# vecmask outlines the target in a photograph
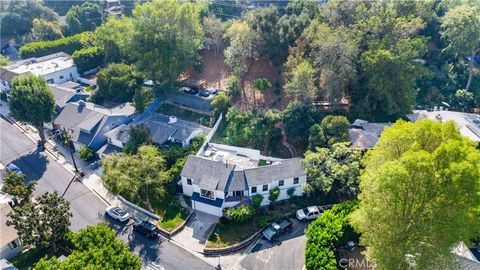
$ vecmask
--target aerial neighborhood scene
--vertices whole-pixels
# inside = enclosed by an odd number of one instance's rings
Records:
[[[0,0],[0,270],[95,270],[202,270],[206,269],[257,270],[423,270],[480,269],[480,0]]]

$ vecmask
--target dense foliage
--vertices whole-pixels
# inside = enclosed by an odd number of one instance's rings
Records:
[[[226,217],[229,219],[239,223],[244,222],[252,218],[254,214],[254,210],[251,206],[246,204],[242,204],[241,206],[228,208],[226,211]]]
[[[25,203],[29,201],[32,195],[36,185],[37,181],[30,181],[27,183],[25,183],[25,175],[12,172],[7,172],[3,179],[3,183],[1,191],[6,193],[16,198],[19,202],[21,204]]]
[[[92,100],[97,103],[110,102],[110,101],[117,102],[122,102],[131,101],[136,89],[141,85],[141,80],[138,76],[133,66],[121,63],[123,64],[112,64],[97,73],[97,81],[98,89],[92,97]]]
[[[92,31],[103,22],[103,8],[98,3],[92,2],[85,2],[80,5],[75,5],[70,8],[67,13],[66,18],[67,30],[69,34],[75,34],[87,31]]]
[[[38,129],[39,134],[42,141],[45,141],[43,127],[45,122],[50,122],[55,108],[55,100],[43,77],[37,77],[33,75],[26,76],[20,76],[13,79],[13,87],[10,93],[10,98],[9,98],[11,114],[16,120],[30,124]]]
[[[8,215],[11,219],[6,221],[8,226],[13,226],[22,240],[23,245],[27,246],[34,246],[38,248],[52,248],[55,252],[58,247],[58,242],[62,240],[67,233],[70,223],[69,218],[72,216],[69,205],[71,204],[55,192],[51,193],[47,193],[35,198],[35,201],[28,202],[13,208],[12,212]]]
[[[306,152],[303,161],[307,176],[308,182],[304,188],[309,195],[314,196],[318,196],[326,193],[331,192],[338,198],[348,198],[355,197],[358,192],[359,179],[361,166],[361,151],[350,147],[349,143],[337,143],[328,148],[315,148],[314,150]]]
[[[345,245],[347,241],[355,240],[356,236],[348,221],[349,214],[358,207],[358,202],[354,201],[346,201],[336,205],[331,209],[326,211],[309,225],[305,232],[307,239],[305,257],[305,263],[306,269],[312,270],[316,269],[335,270],[337,269],[337,264],[333,249]]]
[[[49,41],[41,41],[28,43],[20,48],[20,54],[23,59],[33,57],[39,57],[60,52],[64,52],[69,54],[73,54],[74,52],[83,48],[89,45],[91,32],[86,32],[80,34]]]
[[[360,188],[360,208],[353,214],[352,223],[357,231],[362,233],[361,241],[367,248],[367,258],[374,260],[380,269],[409,268],[404,256],[413,256],[418,269],[442,269],[451,262],[451,247],[460,241],[468,241],[478,234],[477,226],[478,218],[480,167],[480,153],[473,142],[461,136],[453,122],[440,123],[429,120],[420,120],[415,123],[400,121],[384,130],[375,148],[368,153],[365,162],[366,167],[361,177]]]
[[[33,20],[32,33],[32,38],[37,41],[46,41],[58,39],[63,37],[62,31],[60,25],[55,21],[49,21],[36,18]]]
[[[141,125],[137,125],[139,126],[132,127],[130,128],[129,133],[129,138],[124,148],[124,152],[127,153],[131,154],[135,154],[140,146],[146,144],[150,144],[151,142],[151,135],[149,129],[148,129]]]
[[[104,23],[96,28],[95,32],[96,40],[96,46],[100,48],[104,52],[105,58],[105,63],[120,62],[128,59],[132,57],[129,53],[129,44],[130,38],[132,34],[133,28],[132,19],[128,17],[123,17],[120,19],[116,19],[115,17],[111,17]]]
[[[102,65],[104,60],[104,55],[102,51],[97,47],[90,47],[79,50],[75,51],[72,56],[74,62],[77,68],[79,73],[81,74],[85,72],[96,68]]]
[[[45,258],[41,259],[34,267],[35,270],[40,270],[57,269],[61,270],[78,269],[116,269],[137,270],[141,269],[142,262],[138,256],[129,251],[129,246],[117,238],[114,230],[109,227],[106,223],[100,223],[94,227],[90,225],[76,233],[70,232],[68,236],[69,241],[73,247],[72,253],[64,260],[60,261],[56,256],[49,259]]]
[[[95,157],[95,152],[89,147],[82,147],[79,151],[78,153],[80,158],[81,159],[86,162],[88,162],[92,161]]]

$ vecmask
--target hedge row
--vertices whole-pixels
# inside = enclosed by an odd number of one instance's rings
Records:
[[[103,64],[104,56],[103,52],[97,47],[89,47],[91,48],[86,48],[75,51],[72,56],[74,62],[77,68],[79,73],[83,73],[86,71],[91,70],[100,66]]]
[[[307,241],[306,245],[305,260],[306,269],[311,270],[311,269],[336,270],[337,268],[337,263],[333,249],[336,247],[344,245],[352,236],[353,231],[348,223],[348,216],[352,211],[356,209],[358,205],[358,201],[347,201],[340,204],[335,205],[332,209],[328,210],[313,222],[309,226],[306,231]]]
[[[60,52],[64,52],[69,54],[73,54],[76,51],[81,49],[86,46],[87,35],[91,35],[91,32],[84,32],[79,34],[50,41],[42,41],[29,43],[22,46],[19,51],[22,59],[33,57],[39,57]]]

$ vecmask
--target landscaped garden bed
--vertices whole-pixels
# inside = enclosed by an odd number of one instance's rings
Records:
[[[189,212],[181,206],[178,200],[173,200],[166,209],[162,209],[159,213],[162,218],[158,223],[159,227],[169,232],[171,232],[183,224],[189,216]]]
[[[210,235],[206,244],[206,248],[220,248],[229,246],[240,243],[272,222],[285,216],[293,214],[297,209],[316,204],[311,199],[305,196],[299,196],[291,199],[277,202],[272,206],[263,207],[256,210],[256,212],[251,219],[243,222],[237,222],[228,220],[222,217],[220,223],[215,226]]]

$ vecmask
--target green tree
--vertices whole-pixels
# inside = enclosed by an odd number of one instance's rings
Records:
[[[252,88],[253,92],[254,100],[254,106],[256,109],[256,91],[264,91],[272,87],[272,85],[270,81],[266,78],[262,77],[256,79]]]
[[[149,78],[160,82],[161,85],[171,86],[178,76],[184,69],[193,64],[193,60],[202,42],[202,27],[200,21],[200,15],[201,3],[196,4],[189,2],[181,3],[174,0],[169,0],[163,1],[157,0],[136,6],[133,12],[133,35],[130,50],[136,60],[136,64],[139,70],[145,73]]]
[[[9,59],[2,55],[0,55],[0,67],[6,66],[12,63],[11,62]]]
[[[473,93],[468,91],[464,89],[460,89],[455,92],[455,98],[456,102],[459,106],[462,111],[470,111],[470,110],[474,105],[475,107],[475,97]]]
[[[448,44],[445,50],[451,53],[457,57],[469,57],[468,66],[469,74],[465,90],[469,92],[473,79],[475,66],[474,59],[475,55],[480,52],[480,9],[476,6],[464,4],[456,7],[448,11],[442,19],[442,29],[441,34],[443,38],[447,40]]]
[[[203,41],[203,47],[209,50],[213,49],[215,56],[219,55],[222,44],[223,37],[226,30],[226,24],[222,20],[211,14],[203,19],[203,28],[204,32]]]
[[[316,148],[315,151],[307,151],[302,162],[305,168],[307,177],[311,186],[314,195],[319,195],[332,192],[340,198],[353,197],[358,193],[359,180],[361,165],[361,151],[349,147],[349,143],[338,143],[329,148]]]
[[[264,197],[262,194],[258,194],[258,193],[252,196],[252,207],[253,205],[254,209],[258,209],[261,205],[262,201],[263,201]]]
[[[10,108],[12,116],[19,121],[28,123],[37,128],[42,142],[44,142],[45,138],[43,128],[45,122],[50,122],[55,108],[55,101],[52,92],[48,88],[43,77],[36,77],[32,75],[27,76],[22,76],[14,78],[12,91],[10,93]]]
[[[227,89],[229,93],[232,97],[236,97],[239,96],[242,90],[242,86],[240,81],[238,77],[234,75],[230,75],[227,79]]]
[[[273,204],[278,198],[280,194],[280,190],[279,187],[276,187],[272,189],[269,192],[269,196],[268,198],[271,204]]]
[[[313,151],[314,150],[318,147],[323,147],[327,146],[327,140],[326,140],[324,132],[320,124],[315,124],[310,127],[309,131],[308,144],[308,148]]]
[[[313,106],[309,104],[305,104],[299,103],[294,102],[289,104],[286,109],[282,113],[282,121],[284,126],[284,130],[287,137],[292,138],[297,138],[301,139],[304,138],[308,138],[308,132],[310,127],[317,121],[318,117],[318,113]]]
[[[112,64],[98,72],[97,77],[97,81],[98,89],[91,98],[98,103],[102,103],[106,101],[126,102],[132,100],[135,91],[139,86],[142,80],[137,75],[133,66],[121,63],[123,64]]]
[[[133,97],[133,104],[136,108],[136,112],[139,114],[143,113],[146,107],[152,102],[154,98],[154,94],[151,88],[147,87],[140,87],[135,90]]]
[[[29,202],[35,188],[37,181],[30,181],[25,185],[25,174],[20,174],[9,172],[4,176],[3,181],[2,192],[4,192],[11,195],[19,200],[21,204]]]
[[[130,60],[129,53],[129,43],[131,40],[133,33],[133,20],[129,17],[123,17],[118,19],[112,15],[106,22],[99,26],[95,30],[96,42],[96,46],[100,48],[104,53],[105,59],[105,63],[109,63],[120,62],[124,60]]]
[[[290,200],[291,199],[295,196],[295,188],[291,187],[293,188],[289,188],[287,191],[287,194]]]
[[[57,14],[52,10],[50,8],[44,7],[40,1],[33,1],[13,0],[8,2],[8,7],[5,8],[6,3],[2,3],[2,9],[1,26],[2,24],[1,32],[2,38],[10,37],[14,37],[18,38],[30,32],[32,28],[34,19],[36,18],[49,21],[57,21]]]
[[[14,226],[24,245],[29,246],[34,246],[37,248],[51,248],[57,252],[58,242],[62,240],[68,231],[70,224],[69,218],[72,217],[69,207],[70,203],[56,193],[48,193],[48,192],[36,198],[34,202],[25,203],[22,205],[15,207],[9,215],[11,219],[7,221],[7,226]]]
[[[291,76],[286,83],[284,87],[287,95],[295,101],[306,103],[312,102],[314,99],[318,90],[317,89],[314,82],[314,71],[312,66],[306,60],[302,60],[296,67],[293,71]]]
[[[129,246],[117,238],[114,231],[105,223],[102,222],[95,226],[90,225],[76,233],[71,232],[68,237],[73,247],[72,253],[64,260],[60,262],[55,256],[49,259],[45,258],[41,259],[34,267],[35,270],[60,269],[117,269],[140,270],[142,263],[139,257],[129,251]]]
[[[129,138],[127,144],[125,145],[124,152],[130,154],[136,154],[138,149],[141,145],[148,144],[150,144],[152,141],[151,137],[150,130],[141,125],[137,125],[139,126],[131,127],[129,133]]]
[[[75,51],[72,56],[74,62],[77,68],[79,73],[82,74],[87,71],[100,67],[103,63],[104,58],[104,54],[99,47],[89,47],[79,50]]]
[[[354,201],[347,201],[337,204],[331,209],[326,211],[309,225],[305,232],[307,238],[305,254],[305,263],[306,269],[311,270],[321,269],[328,270],[337,270],[337,263],[333,249],[340,247],[345,245],[347,240],[351,240],[356,234],[351,227],[348,221],[350,213],[358,207],[358,202]]]
[[[227,209],[226,214],[227,218],[236,222],[241,223],[246,221],[252,218],[254,214],[254,210],[251,206],[244,204],[243,205],[236,207],[232,207]]]
[[[58,39],[63,37],[63,35],[61,29],[59,25],[56,21],[49,21],[35,18],[34,20],[33,18],[32,34],[33,38],[37,41],[45,41]]]
[[[233,70],[233,74],[240,80],[241,87],[243,91],[243,95],[246,96],[243,87],[244,79],[249,67],[249,63],[257,58],[258,53],[255,45],[256,43],[257,36],[245,22],[234,22],[227,31],[226,35],[229,40],[229,46],[224,50],[225,59],[225,63]]]
[[[131,155],[123,153],[118,153],[111,155],[103,160],[104,170],[104,176],[103,181],[113,193],[121,195],[129,201],[136,203],[140,206],[153,211],[153,205],[165,199],[167,192],[166,186],[170,180],[169,176],[165,171],[165,161],[163,157],[155,146],[139,146],[137,154]]]
[[[103,20],[103,11],[102,7],[98,4],[93,2],[85,2],[80,5],[75,5],[70,8],[66,15],[66,21],[68,32],[71,34],[75,34],[80,33],[86,31],[93,31],[98,26],[102,24]]]
[[[79,157],[86,162],[90,162],[91,161],[95,158],[95,154],[93,150],[89,147],[82,147],[79,151]]]
[[[349,133],[348,133],[350,126],[348,119],[344,116],[332,115],[327,115],[322,121],[320,125],[323,131],[328,144],[332,145],[339,142],[349,142]]]
[[[352,225],[361,235],[361,243],[367,247],[366,256],[374,261],[379,269],[409,268],[405,259],[409,254],[414,257],[418,269],[438,269],[451,268],[451,247],[461,241],[468,241],[478,234],[478,206],[480,202],[479,190],[480,170],[480,155],[474,143],[461,135],[453,122],[441,123],[429,120],[420,120],[415,123],[399,121],[383,132],[375,148],[369,152],[365,160],[365,169],[361,176],[360,189],[360,208],[352,214]]]
[[[225,92],[221,92],[217,95],[215,96],[211,103],[213,108],[215,109],[215,113],[217,117],[218,116],[222,113],[225,114],[228,110],[228,109],[231,105],[230,99],[229,95]]]

